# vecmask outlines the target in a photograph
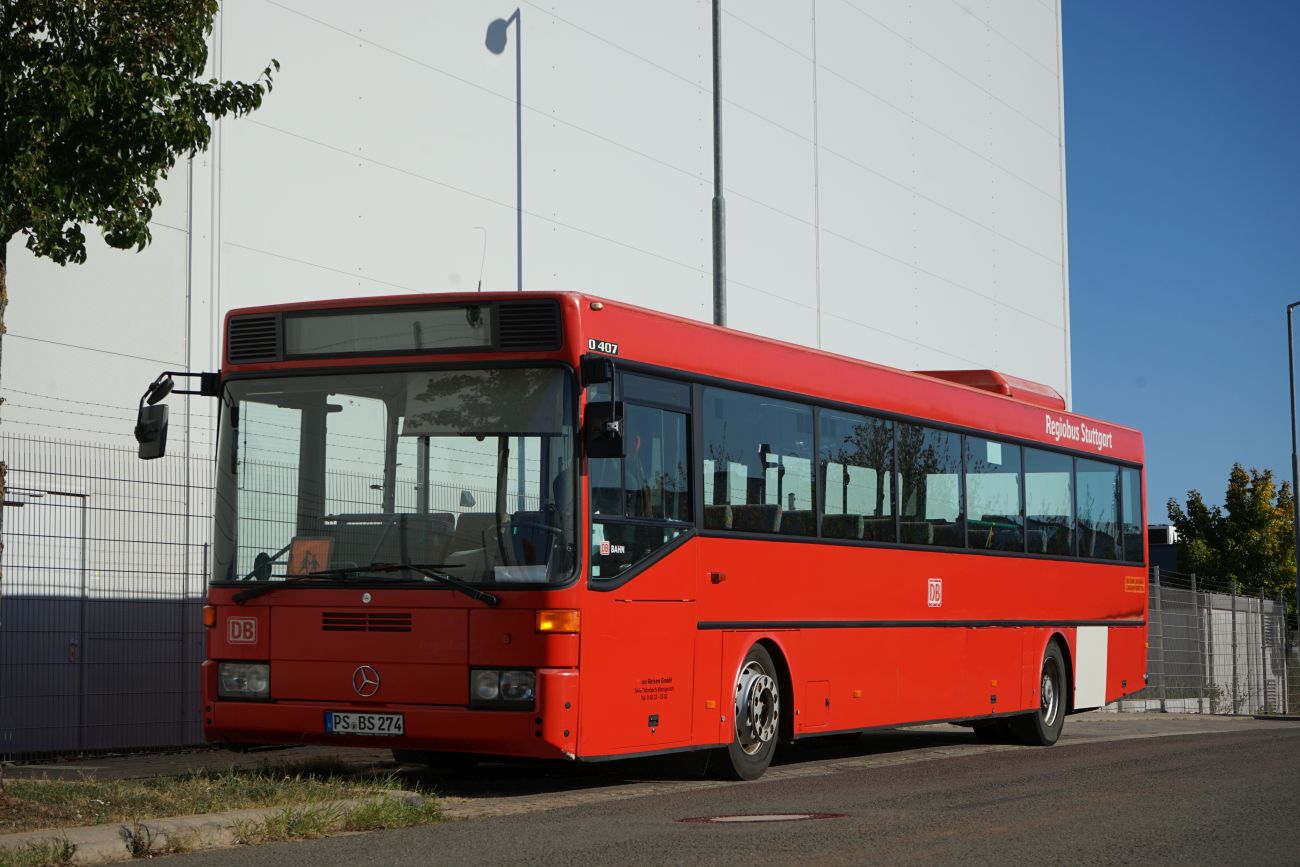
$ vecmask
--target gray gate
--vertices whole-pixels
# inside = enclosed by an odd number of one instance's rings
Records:
[[[9,465],[4,508],[4,550],[0,605],[0,757],[46,752],[191,744],[200,742],[198,667],[203,653],[201,620],[211,496],[211,459],[172,457],[144,463],[129,449],[7,436],[0,438],[0,459]]]

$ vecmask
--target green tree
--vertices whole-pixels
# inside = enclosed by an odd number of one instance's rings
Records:
[[[1295,581],[1294,497],[1289,482],[1276,483],[1271,470],[1244,469],[1240,464],[1233,464],[1223,506],[1207,506],[1198,490],[1188,491],[1186,511],[1172,497],[1168,502],[1168,514],[1179,535],[1178,552],[1180,568],[1197,574],[1208,589],[1229,590],[1235,584],[1241,593],[1256,594],[1262,589],[1267,596],[1275,596],[1280,592],[1289,600],[1294,597]]]
[[[30,252],[63,265],[86,261],[84,224],[97,224],[110,247],[141,250],[151,241],[149,220],[162,199],[157,186],[180,157],[207,149],[213,119],[254,111],[272,86],[273,59],[254,83],[200,79],[207,64],[207,40],[218,6],[217,0],[0,0],[0,335],[4,335],[8,243],[19,235]],[[4,465],[0,463],[0,502],[3,498]]]

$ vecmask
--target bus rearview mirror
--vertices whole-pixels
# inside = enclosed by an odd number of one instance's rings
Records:
[[[582,383],[584,387],[612,382],[614,376],[614,365],[612,360],[606,357],[589,357],[582,358],[581,367],[581,373]]]
[[[147,461],[165,456],[169,411],[168,406],[164,404],[140,406],[134,433],[139,445],[139,458]]]
[[[587,458],[623,458],[623,433],[622,429],[623,407],[622,402],[600,401],[587,403],[584,430]]]

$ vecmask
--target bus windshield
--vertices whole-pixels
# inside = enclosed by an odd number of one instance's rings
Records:
[[[571,372],[557,367],[506,367],[264,377],[231,380],[226,386],[219,439],[213,582],[249,584],[321,574],[321,581],[297,581],[295,586],[309,588],[337,583],[404,582],[439,588],[426,574],[431,569],[468,584],[547,585],[568,580],[574,571],[576,510],[575,413]],[[407,563],[420,569],[393,569]]]

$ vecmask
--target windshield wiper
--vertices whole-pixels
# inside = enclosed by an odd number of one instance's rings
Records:
[[[283,581],[272,581],[268,579],[241,591],[232,597],[234,602],[241,603],[260,595],[273,591],[285,586],[314,579],[324,579],[342,577],[359,573],[366,570],[359,567],[348,567],[344,568],[321,570],[309,573],[286,573]]]
[[[365,566],[332,568],[309,573],[287,575],[284,581],[263,584],[240,591],[232,599],[238,604],[260,595],[270,592],[286,585],[307,580],[336,577],[362,576],[366,573],[406,571],[413,571],[427,579],[451,588],[495,608],[500,602],[500,597],[474,587],[439,570],[450,568],[458,568],[460,564],[371,563]]]

